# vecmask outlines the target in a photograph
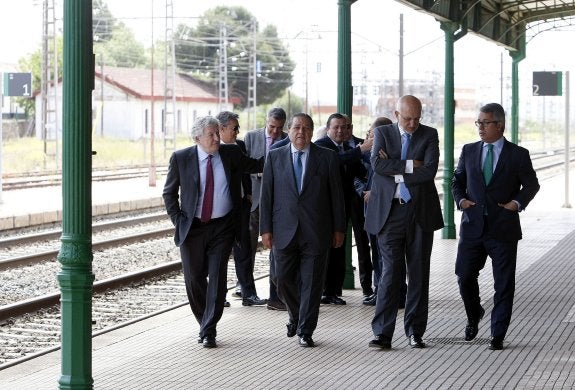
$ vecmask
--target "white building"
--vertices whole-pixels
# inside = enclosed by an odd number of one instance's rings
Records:
[[[164,96],[165,86],[163,70],[154,70],[153,75],[153,99],[152,95],[152,71],[148,69],[104,67],[102,71],[96,68],[95,77],[95,86],[92,96],[93,124],[92,129],[95,135],[134,140],[150,137],[152,118],[152,101],[154,113],[154,135],[158,138],[162,136],[164,111],[174,114],[176,133],[187,133],[197,116],[215,115],[221,110],[233,110],[233,99],[226,105],[220,106],[218,97],[214,87],[183,74],[176,74],[174,88],[176,100],[174,111],[171,98],[165,103]],[[60,139],[62,132],[62,86],[60,81],[57,91],[57,120]],[[41,138],[41,94],[36,95],[36,135]]]

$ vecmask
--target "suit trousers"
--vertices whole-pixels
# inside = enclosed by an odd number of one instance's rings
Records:
[[[345,244],[338,248],[330,248],[327,263],[327,267],[324,290],[323,295],[328,296],[340,296],[342,293],[342,288],[345,277],[346,266],[345,261]]]
[[[186,290],[192,311],[200,326],[199,337],[217,336],[216,326],[223,313],[225,298],[227,290],[227,266],[234,239],[234,225],[231,213],[224,217],[215,219],[203,224],[195,217],[187,237],[180,247]]]
[[[372,322],[372,328],[374,335],[382,335],[393,338],[400,299],[401,284],[405,282],[405,273],[406,267],[408,280],[404,317],[404,329],[406,337],[415,334],[421,336],[426,332],[428,315],[430,259],[433,242],[433,231],[429,232],[424,231],[416,222],[414,216],[414,203],[402,204],[394,202],[387,220],[382,230],[378,235],[378,246],[382,268],[382,274],[379,282],[375,312]]]
[[[307,334],[311,336],[316,328],[318,320],[320,304],[325,276],[328,252],[318,254],[316,246],[308,242],[299,229],[293,239],[284,249],[273,248],[274,255],[275,269],[278,291],[285,301],[291,323],[297,324],[297,335]]]
[[[252,255],[250,229],[250,216],[251,202],[244,198],[242,202],[240,218],[241,218],[239,235],[233,245],[233,253],[236,273],[239,285],[241,285],[242,297],[248,297],[257,295],[253,273],[255,259]]]
[[[487,256],[491,257],[494,283],[493,309],[491,315],[491,336],[505,338],[511,320],[515,288],[515,280],[517,247],[518,241],[506,242],[491,238],[480,238],[478,239],[459,239],[456,266],[456,274],[458,278],[459,289],[465,308],[468,319],[477,320],[481,304],[478,281],[479,272],[484,268]]]
[[[370,295],[373,293],[372,284],[372,278],[374,267],[370,253],[370,244],[368,235],[364,228],[365,223],[364,210],[364,202],[363,198],[355,193],[352,198],[351,207],[351,220],[358,258],[358,263],[360,284],[364,295]]]
[[[255,264],[255,257],[259,240],[259,207],[251,212],[250,217],[250,226],[251,248],[251,254],[252,260]],[[269,259],[270,263],[269,294],[269,301],[277,302],[281,300],[278,294],[275,279],[273,275],[273,251],[270,251]]]

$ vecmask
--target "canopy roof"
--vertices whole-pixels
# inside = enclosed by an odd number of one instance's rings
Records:
[[[573,22],[575,15],[575,1],[571,0],[396,0],[401,3],[434,16],[437,20],[445,22],[451,21],[458,24],[462,31],[469,31],[503,46],[512,51],[521,51],[526,39],[527,30],[544,22],[554,22],[546,29],[569,25]]]

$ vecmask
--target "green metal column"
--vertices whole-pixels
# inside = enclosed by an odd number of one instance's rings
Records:
[[[444,160],[443,183],[443,202],[444,226],[442,234],[443,239],[452,239],[456,236],[454,220],[454,205],[453,196],[451,192],[451,183],[454,167],[454,114],[455,110],[454,89],[454,44],[455,40],[454,35],[458,27],[457,23],[449,22],[440,22],[441,29],[445,32],[445,73],[444,96]]]
[[[338,0],[338,74],[337,97],[337,108],[339,113],[345,114],[352,118],[353,90],[352,84],[351,61],[351,6],[356,0]],[[351,237],[352,231],[350,223],[347,229],[345,246],[346,256],[346,270],[343,288],[348,289],[353,289],[355,279],[352,265],[351,242]]]
[[[524,34],[521,40],[521,50],[509,53],[512,58],[512,94],[511,117],[511,142],[517,144],[519,140],[518,138],[519,126],[518,128],[519,116],[518,112],[519,110],[519,62],[523,60],[526,56],[526,49],[525,39]]]
[[[63,113],[62,182],[63,206],[61,247],[58,257],[61,267],[58,277],[61,291],[61,359],[61,375],[58,381],[61,389],[93,389],[91,352],[92,346],[91,312],[92,308],[92,289],[94,277],[92,271],[91,216],[91,143],[91,96],[94,85],[94,66],[92,32],[92,0],[65,0],[63,18],[64,23],[63,72]]]

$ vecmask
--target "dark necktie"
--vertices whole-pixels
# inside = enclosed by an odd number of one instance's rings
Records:
[[[485,159],[483,166],[483,173],[484,179],[486,184],[489,184],[493,174],[493,144],[487,144],[487,151]]]
[[[402,140],[401,159],[406,161],[407,157],[407,152],[409,145],[411,135],[405,132],[402,136]],[[400,196],[403,201],[407,202],[411,200],[411,196],[404,182],[400,182]]]
[[[297,151],[296,153],[297,155],[294,162],[294,174],[295,176],[298,193],[301,192],[302,185],[302,181],[303,169],[302,158],[301,160],[303,153],[302,151]]]
[[[205,186],[204,193],[201,216],[201,222],[208,222],[211,218],[213,208],[214,188],[214,179],[212,165],[211,161],[212,159],[212,155],[208,155],[208,158],[206,166]]]

